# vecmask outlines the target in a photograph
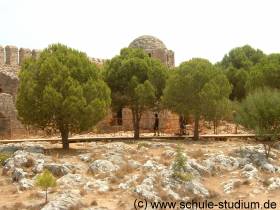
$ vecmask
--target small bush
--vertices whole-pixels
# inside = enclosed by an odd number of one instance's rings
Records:
[[[193,179],[193,175],[191,173],[181,172],[176,172],[172,175],[175,177],[184,182],[187,182],[192,180]]]
[[[139,144],[138,142],[138,147],[137,148],[139,149],[143,147],[149,148],[150,146],[148,143],[144,142],[140,142]]]
[[[9,155],[5,153],[0,153],[0,165],[2,165],[3,166],[5,162],[9,157],[10,159],[10,155]]]
[[[40,187],[44,190],[45,190],[46,194],[45,201],[47,204],[47,198],[48,188],[53,187],[57,186],[56,185],[56,179],[49,170],[44,170],[44,172],[42,174],[37,177],[36,181],[36,185]]]
[[[193,178],[192,174],[188,173],[185,172],[184,169],[186,167],[186,163],[187,159],[186,158],[183,154],[182,152],[182,148],[179,146],[177,146],[175,159],[172,168],[173,172],[173,176],[174,178],[184,182],[187,182],[193,179]]]

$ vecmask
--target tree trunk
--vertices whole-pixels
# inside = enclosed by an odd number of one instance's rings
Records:
[[[69,131],[68,126],[64,126],[64,127],[60,129],[62,140],[63,149],[66,150],[70,149],[69,148],[69,144],[68,139]]]
[[[45,203],[47,203],[48,198],[47,193],[47,189],[46,187],[45,194]]]
[[[199,140],[199,115],[197,115],[195,116],[194,127],[194,140]]]
[[[140,135],[140,118],[138,113],[137,110],[132,110],[133,122],[134,135],[134,139],[139,139]]]
[[[216,134],[217,136],[218,132],[218,121],[214,120],[214,134]]]

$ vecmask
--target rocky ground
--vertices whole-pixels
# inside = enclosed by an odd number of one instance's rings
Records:
[[[67,152],[61,150],[61,144],[39,143],[5,144],[0,145],[0,154],[9,154],[10,158],[4,161],[0,169],[0,209],[26,209],[30,210],[35,209],[51,210],[62,209],[107,210],[129,210],[134,209],[134,199],[145,199],[149,201],[197,201],[206,199],[215,202],[227,200],[235,201],[241,199],[245,201],[256,201],[263,202],[269,199],[276,202],[280,210],[280,145],[271,151],[271,157],[267,160],[263,152],[263,146],[251,140],[242,141],[237,139],[233,139],[226,142],[218,141],[192,141],[176,143],[171,141],[166,143],[156,142],[113,142],[109,143],[99,142],[71,144],[71,149]],[[50,189],[49,198],[49,203],[44,204],[44,192],[33,183],[39,173],[48,168],[57,178],[57,187]],[[181,144],[183,154],[186,158],[184,172],[191,175],[189,180],[183,181],[174,177],[172,167],[176,153],[177,144]]]

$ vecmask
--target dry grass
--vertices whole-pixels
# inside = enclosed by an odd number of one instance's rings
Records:
[[[34,159],[30,156],[28,156],[27,158],[27,162],[24,164],[24,167],[29,168],[33,167],[35,164],[35,163]]]
[[[198,150],[190,152],[189,153],[190,156],[196,159],[198,159],[203,158],[204,154],[205,153],[201,150],[203,149],[198,149]]]
[[[15,202],[13,206],[12,207],[13,210],[21,210],[27,207],[21,202]]]
[[[87,191],[83,188],[81,186],[80,190],[80,194],[83,198],[87,193]]]
[[[103,154],[105,154],[106,151],[102,149],[98,149],[94,151],[91,155],[92,160],[94,160],[103,159],[103,157],[104,159]]]
[[[44,196],[40,193],[36,191],[33,191],[32,193],[31,191],[28,197],[32,199],[34,199],[43,198]]]
[[[115,176],[120,179],[123,179],[125,175],[132,173],[134,170],[132,167],[131,168],[127,162],[120,168],[120,169],[116,171]]]
[[[92,200],[90,204],[92,206],[97,206],[98,204],[96,200]]]

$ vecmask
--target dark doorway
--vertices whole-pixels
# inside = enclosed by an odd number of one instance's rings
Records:
[[[10,124],[10,120],[1,113],[0,114],[0,138],[9,138],[11,134]]]
[[[122,125],[123,118],[122,120],[123,117],[122,114],[122,108],[121,108],[117,111],[116,115],[117,119],[117,125]]]

